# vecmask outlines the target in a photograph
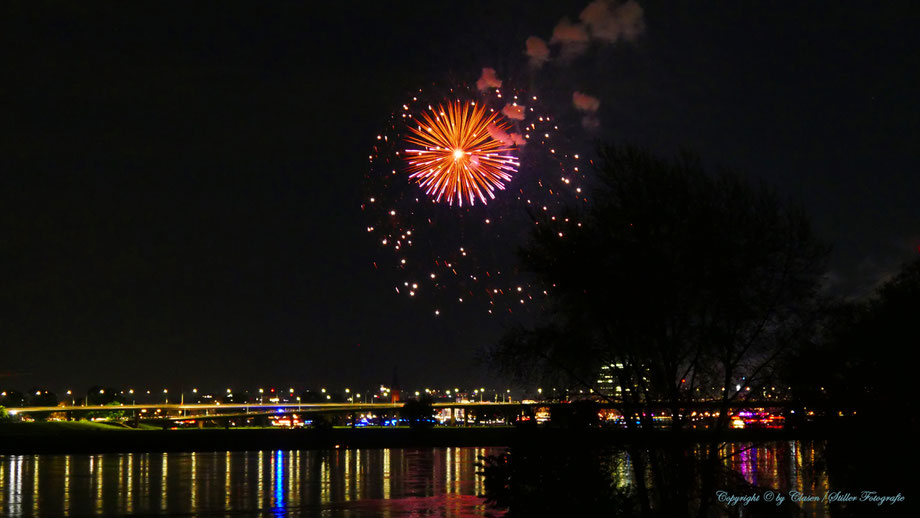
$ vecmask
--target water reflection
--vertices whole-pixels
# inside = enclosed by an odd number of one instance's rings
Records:
[[[789,441],[757,446],[751,444],[739,443],[726,445],[721,452],[726,466],[738,473],[751,485],[778,490],[784,493],[795,492],[810,495],[823,495],[831,491],[827,474],[822,462],[816,460],[825,458],[825,447],[823,442],[811,442]],[[829,516],[829,502],[801,502],[802,510],[809,516]]]
[[[272,516],[315,515],[350,517],[377,516],[391,517],[435,514],[441,516],[487,516],[491,514],[479,496],[484,490],[484,479],[475,473],[478,456],[500,454],[502,449],[457,447],[451,448],[359,450],[160,453],[89,455],[28,455],[0,456],[0,516],[65,516],[222,514]],[[750,485],[809,494],[824,494],[831,489],[823,465],[824,445],[819,442],[787,442],[765,445],[729,444],[720,451],[725,467],[739,473]],[[617,486],[630,484],[630,459],[624,453],[616,462]],[[829,516],[829,510],[821,503],[803,504],[807,516]]]
[[[241,515],[281,516],[321,514],[331,516],[412,516],[432,513],[445,516],[489,516],[480,494],[483,482],[475,475],[477,456],[500,453],[500,449],[467,448],[431,448],[427,449],[165,453],[82,455],[0,456],[0,515],[13,517],[26,516],[176,515],[226,513]]]

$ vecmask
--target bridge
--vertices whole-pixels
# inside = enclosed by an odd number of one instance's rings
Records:
[[[108,405],[73,405],[8,408],[10,415],[24,415],[49,412],[78,414],[92,412],[132,411],[136,412],[169,414],[192,417],[220,415],[229,413],[246,414],[271,414],[296,412],[309,413],[343,413],[392,411],[401,409],[406,402],[390,403],[310,403],[290,402],[288,403],[176,404],[164,403]],[[724,404],[720,401],[658,402],[635,404],[616,402],[595,402],[598,408],[625,411],[645,411],[654,412],[678,408],[685,411],[716,411]],[[536,408],[557,408],[572,404],[567,402],[543,402],[526,400],[515,402],[432,402],[434,410],[445,409],[494,410],[498,411],[529,410]],[[830,409],[829,405],[819,402],[765,400],[730,401],[725,405],[732,410],[758,408],[793,410],[802,408],[819,409]]]
[[[370,411],[384,409],[401,409],[406,402],[397,403],[259,403],[237,404],[171,404],[167,403],[149,404],[44,406],[11,408],[8,409],[11,414],[27,414],[39,412],[89,412],[93,411],[158,410],[169,412],[244,410],[244,412],[264,410],[285,411]],[[545,406],[551,403],[489,402],[436,402],[431,404],[435,409],[442,408],[486,407],[499,408],[530,406]]]
[[[404,407],[405,401],[396,403],[304,403],[196,404],[173,404],[165,403],[149,404],[42,406],[13,408],[7,409],[11,415],[29,415],[53,413],[65,414],[69,417],[83,415],[93,412],[132,412],[134,417],[147,422],[204,421],[226,421],[236,418],[252,418],[298,414],[349,415],[353,417],[358,413],[381,414],[396,414]],[[464,409],[464,418],[469,410],[476,409],[507,414],[520,412],[535,405],[515,402],[436,402],[431,405],[436,410],[451,409],[451,418],[456,419],[458,415],[457,409]]]

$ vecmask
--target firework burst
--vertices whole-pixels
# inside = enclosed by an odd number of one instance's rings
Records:
[[[471,102],[464,104],[457,101],[421,114],[418,126],[409,127],[410,134],[406,138],[407,142],[420,148],[406,150],[409,178],[415,181],[431,196],[437,201],[446,200],[450,206],[456,200],[461,207],[465,199],[473,206],[477,198],[484,204],[495,197],[494,190],[502,190],[520,165],[511,152],[513,148],[493,136],[504,133],[511,126],[499,119],[498,113],[487,111],[485,107]]]
[[[580,223],[565,213],[564,208],[587,202],[582,168],[590,161],[572,152],[572,139],[537,96],[509,85],[484,91],[461,83],[453,87],[415,90],[390,116],[384,128],[377,134],[369,154],[361,208],[367,219],[366,230],[380,251],[371,263],[391,284],[395,293],[428,305],[436,317],[451,311],[486,311],[491,315],[520,316],[544,305],[552,288],[533,283],[528,273],[519,270],[516,250],[527,241],[531,228],[545,218],[576,226]],[[578,125],[568,122],[566,130]],[[559,240],[569,236],[560,231]]]

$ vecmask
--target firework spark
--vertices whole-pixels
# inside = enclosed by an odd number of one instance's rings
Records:
[[[415,181],[431,196],[437,201],[445,200],[452,205],[455,198],[461,207],[466,199],[472,206],[477,198],[486,204],[488,199],[495,199],[495,189],[502,190],[520,164],[511,153],[513,148],[491,136],[495,129],[505,132],[511,126],[499,119],[498,113],[488,112],[484,106],[477,106],[473,103],[462,104],[458,101],[421,114],[420,126],[409,128],[411,134],[405,139],[419,149],[407,149],[409,178]]]

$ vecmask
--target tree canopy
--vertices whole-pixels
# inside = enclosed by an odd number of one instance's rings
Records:
[[[785,373],[787,382],[792,385],[797,396],[806,399],[826,398],[865,407],[865,403],[871,403],[880,411],[879,403],[893,404],[904,399],[905,381],[911,378],[911,363],[905,360],[905,355],[917,345],[917,318],[920,313],[920,258],[915,258],[866,298],[841,302],[833,308],[825,325],[821,340],[802,349],[789,359]]]
[[[561,219],[536,216],[532,239],[520,252],[523,267],[544,283],[549,296],[545,314],[537,326],[512,328],[492,354],[501,371],[519,376],[560,376],[599,391],[595,380],[600,366],[609,365],[621,392],[612,387],[604,396],[638,402],[717,397],[726,400],[743,394],[747,387],[771,379],[774,358],[792,344],[807,339],[812,329],[827,250],[814,236],[805,212],[764,185],[752,185],[741,176],[726,170],[707,172],[698,158],[685,152],[674,158],[662,158],[638,147],[604,146],[597,171],[601,183],[584,209],[573,209]]]

